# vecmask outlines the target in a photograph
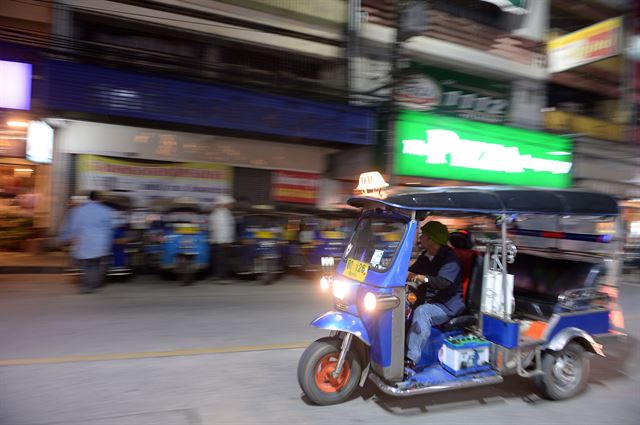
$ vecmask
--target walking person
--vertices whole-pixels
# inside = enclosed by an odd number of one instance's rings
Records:
[[[62,243],[71,243],[71,255],[82,270],[82,288],[81,293],[91,293],[102,284],[106,270],[106,257],[110,255],[113,241],[114,210],[99,201],[99,195],[98,191],[91,191],[88,202],[76,206],[70,210],[59,239]]]
[[[214,278],[223,282],[228,278],[229,267],[230,247],[235,240],[235,223],[233,215],[230,209],[235,202],[234,198],[228,195],[220,195],[216,200],[214,204],[214,208],[210,215],[209,226],[209,237],[211,245],[211,257],[212,274]]]

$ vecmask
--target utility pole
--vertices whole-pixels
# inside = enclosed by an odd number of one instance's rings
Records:
[[[402,43],[401,39],[402,11],[406,5],[406,0],[398,0],[394,20],[395,37],[391,47],[390,58],[390,82],[391,88],[390,93],[390,97],[387,104],[385,152],[385,172],[389,184],[393,186],[396,182],[394,170],[395,150],[395,123],[397,112],[397,108],[396,101],[398,85],[398,75],[400,68],[399,64],[401,56]]]
[[[413,36],[419,35],[427,29],[427,19],[426,12],[427,0],[397,0],[394,25],[395,31],[395,37],[391,47],[390,58],[390,95],[386,107],[385,169],[385,173],[388,178],[388,183],[392,185],[396,183],[396,178],[394,170],[395,152],[396,121],[398,110],[396,102],[397,94],[402,78],[403,68],[401,64],[403,56],[402,51],[402,43]]]

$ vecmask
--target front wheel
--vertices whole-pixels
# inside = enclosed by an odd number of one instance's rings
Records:
[[[542,360],[542,369],[545,375],[537,376],[535,382],[544,395],[548,398],[554,400],[563,400],[574,396],[583,391],[587,384],[590,371],[590,361],[585,355],[585,350],[578,342],[570,342],[563,350],[556,352],[549,352],[544,354]]]
[[[297,374],[300,387],[313,403],[320,405],[327,405],[340,403],[345,401],[353,394],[357,387],[361,373],[361,364],[352,349],[348,352],[341,372],[338,376],[334,376],[340,353],[342,340],[334,337],[326,337],[313,342],[305,351],[299,361]]]

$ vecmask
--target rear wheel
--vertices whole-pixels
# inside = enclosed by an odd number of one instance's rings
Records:
[[[556,352],[548,352],[543,355],[542,362],[542,368],[544,375],[537,376],[535,382],[545,397],[554,400],[560,400],[572,397],[583,391],[587,384],[590,371],[590,361],[585,355],[585,350],[578,342],[570,342],[563,350]]]
[[[319,405],[327,405],[345,402],[356,390],[361,374],[361,364],[352,349],[348,352],[340,374],[334,377],[334,375],[340,354],[342,340],[334,337],[327,337],[313,342],[305,351],[299,361],[297,374],[300,387],[311,401]]]
[[[177,269],[181,275],[181,283],[184,287],[192,284],[195,276],[195,268],[194,259],[187,256],[180,256]]]
[[[258,271],[258,280],[261,284],[265,285],[269,285],[273,283],[277,275],[277,259],[269,258],[259,258],[258,261],[258,266],[256,267]]]

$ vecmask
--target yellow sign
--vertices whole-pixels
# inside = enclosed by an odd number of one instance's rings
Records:
[[[276,237],[275,232],[267,231],[256,231],[255,234],[255,238],[258,239],[275,239]]]
[[[367,274],[369,265],[366,263],[362,262],[352,259],[348,259],[343,275],[360,282],[363,282]]]
[[[548,42],[548,55],[549,69],[551,73],[559,72],[602,59],[620,54],[622,46],[622,17],[615,17],[555,39]]]

